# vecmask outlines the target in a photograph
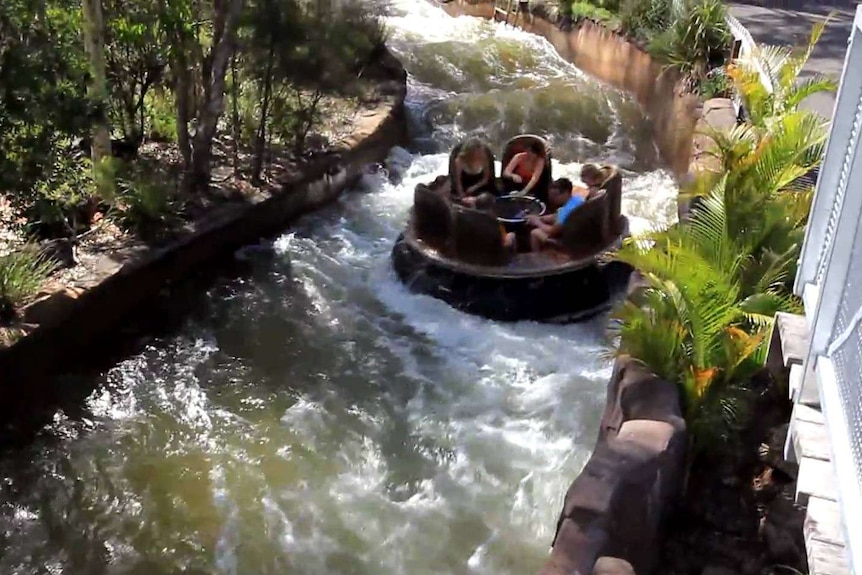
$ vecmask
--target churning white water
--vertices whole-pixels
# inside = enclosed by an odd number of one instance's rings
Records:
[[[481,134],[499,151],[505,139],[523,130],[547,134],[556,151],[555,175],[577,176],[580,161],[617,162],[625,171],[624,207],[636,229],[673,219],[675,190],[669,175],[658,168],[648,124],[627,97],[597,83],[560,59],[546,42],[521,32],[470,18],[450,18],[434,5],[415,0],[400,0],[389,19],[393,47],[410,72],[411,150],[394,149],[387,164],[398,184],[377,170],[335,205],[304,219],[276,240],[274,261],[244,250],[256,269],[249,277],[222,280],[208,295],[207,312],[189,320],[178,335],[152,342],[146,350],[110,369],[79,415],[58,414],[45,436],[15,459],[2,462],[1,573],[270,574],[522,574],[535,572],[545,559],[565,490],[590,455],[611,366],[604,356],[604,319],[576,325],[501,324],[458,313],[439,301],[407,292],[390,271],[389,252],[406,218],[415,184],[445,172],[448,146],[466,134]]]

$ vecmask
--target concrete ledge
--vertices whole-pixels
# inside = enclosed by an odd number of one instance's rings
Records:
[[[404,104],[407,72],[390,52],[386,51],[381,55],[377,69],[369,72],[385,86],[385,97],[375,110],[366,113],[349,146],[340,153],[328,156],[307,168],[301,178],[285,184],[280,191],[258,202],[235,207],[198,224],[188,235],[170,244],[151,250],[124,264],[98,284],[84,291],[63,290],[55,308],[39,327],[10,347],[0,350],[0,421],[6,421],[19,410],[30,410],[49,401],[58,392],[45,382],[48,377],[62,372],[65,362],[76,354],[89,352],[88,343],[117,325],[127,314],[170,287],[172,282],[189,276],[197,269],[247,244],[278,232],[299,216],[334,200],[361,176],[366,165],[384,160],[392,146],[405,143],[407,137]]]
[[[601,556],[609,556],[623,560],[638,573],[650,573],[658,563],[665,520],[682,487],[685,470],[688,441],[676,386],[656,377],[635,360],[625,357],[617,359],[608,388],[608,398],[595,449],[583,470],[568,489],[560,516],[550,559],[541,571],[542,575],[584,573],[600,570],[596,563]]]

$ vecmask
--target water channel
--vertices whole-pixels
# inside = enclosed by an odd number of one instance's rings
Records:
[[[579,162],[597,160],[619,164],[625,171],[624,208],[637,230],[675,218],[675,185],[660,166],[648,123],[630,98],[597,82],[559,58],[547,41],[473,18],[451,18],[425,1],[398,0],[389,17],[393,48],[410,72],[409,104],[413,142],[410,153],[394,150],[390,167],[402,177],[394,185],[381,173],[372,174],[336,204],[301,220],[275,241],[276,257],[257,260],[252,249],[236,255],[252,259],[253,275],[221,280],[207,295],[206,312],[187,319],[179,333],[152,341],[144,351],[119,363],[99,378],[80,415],[58,414],[30,447],[0,462],[0,573],[14,575],[68,574],[379,575],[466,574],[523,575],[536,572],[546,558],[562,496],[589,456],[603,404],[610,363],[604,356],[606,317],[578,325],[499,324],[460,314],[439,301],[408,293],[392,274],[388,254],[410,207],[413,186],[444,172],[449,145],[466,134],[482,134],[499,150],[506,139],[522,131],[546,134],[555,146],[556,175],[578,176]]]

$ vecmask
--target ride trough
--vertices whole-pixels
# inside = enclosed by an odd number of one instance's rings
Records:
[[[544,215],[547,210],[548,189],[552,181],[550,149],[546,141],[538,136],[522,135],[508,141],[503,156],[503,166],[531,141],[539,141],[546,149],[546,167],[533,196],[503,196],[503,181],[495,177],[497,193],[493,213],[461,206],[452,196],[454,171],[453,166],[459,147],[450,155],[450,174],[415,187],[414,202],[406,228],[396,241],[392,253],[393,267],[398,277],[411,291],[433,296],[464,312],[500,321],[528,320],[561,323],[584,320],[607,309],[615,296],[626,289],[631,268],[608,257],[628,234],[628,221],[621,213],[621,174],[614,166],[601,166],[606,177],[598,192],[594,193],[566,219],[561,237],[539,252],[530,252],[528,215]],[[504,248],[500,226],[516,234],[517,252]]]

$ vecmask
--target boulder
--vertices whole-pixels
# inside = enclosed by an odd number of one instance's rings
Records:
[[[661,535],[668,512],[679,493],[684,477],[688,441],[676,386],[657,377],[637,361],[623,357],[618,359],[608,389],[607,404],[597,444],[591,457],[566,494],[553,545],[554,560],[549,563],[546,575],[551,575],[560,570],[565,573],[592,571],[595,561],[601,556],[619,558],[635,572],[651,572],[657,564],[661,547]],[[616,563],[614,569],[624,569],[625,565]],[[610,562],[601,568],[611,569]]]
[[[679,394],[676,385],[666,381],[653,374],[640,362],[627,356],[621,356],[616,360],[608,391],[606,409],[601,422],[600,437],[618,432],[624,421],[635,419],[662,421],[670,424],[676,429],[684,429],[685,425],[680,404]]]
[[[570,519],[564,519],[559,526],[556,541],[550,557],[538,574],[541,575],[585,575],[591,572],[596,561],[602,554],[602,549],[606,543],[607,533],[599,527],[585,527]]]
[[[580,529],[599,534],[603,542],[600,548],[602,553],[625,559],[639,572],[649,572],[656,566],[660,549],[660,535],[667,510],[678,492],[682,481],[687,443],[685,432],[667,423],[658,421],[635,420],[623,423],[619,435],[599,441],[591,458],[568,490],[558,526],[558,534],[554,544],[555,551],[571,555],[571,562],[581,561],[575,548],[567,549],[565,541],[561,539],[563,525],[568,521],[574,522]]]
[[[75,267],[78,263],[76,246],[74,242],[67,238],[61,238],[59,239],[47,240],[40,243],[40,248],[42,253],[56,262],[60,269]]]
[[[635,575],[635,572],[631,564],[625,560],[614,557],[603,556],[598,559],[592,571],[592,575]]]

